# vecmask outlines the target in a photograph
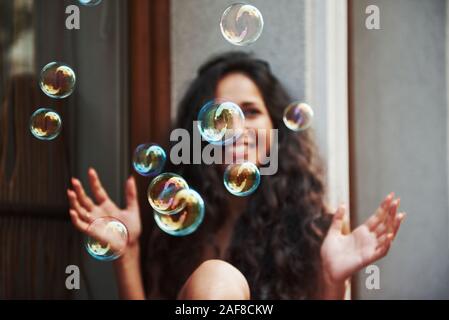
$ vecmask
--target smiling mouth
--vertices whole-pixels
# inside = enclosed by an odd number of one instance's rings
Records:
[[[234,156],[245,156],[245,157],[256,148],[256,144],[254,143],[246,143],[248,142],[242,143],[243,142],[233,145],[231,150],[228,150],[232,152]]]
[[[256,143],[252,142],[242,141],[237,141],[233,147],[235,148],[233,149],[242,148],[254,148],[256,147]]]

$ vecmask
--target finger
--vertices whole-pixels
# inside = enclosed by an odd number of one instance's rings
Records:
[[[394,234],[392,233],[387,233],[378,238],[378,245],[377,243],[376,249],[380,247],[382,247],[390,245],[392,240],[394,236]]]
[[[78,230],[84,233],[88,228],[88,224],[80,219],[77,212],[73,209],[70,209],[69,212],[72,223]]]
[[[74,196],[71,196],[75,193],[72,190],[68,189],[66,190],[67,196],[69,203],[71,209],[74,209],[72,198]],[[76,193],[75,196],[76,198]]]
[[[388,252],[390,248],[390,244],[388,244],[386,245],[377,247],[374,254],[374,259],[377,260],[385,256]]]
[[[126,185],[126,194],[127,208],[131,210],[136,209],[138,208],[137,189],[135,178],[132,176],[127,180]]]
[[[337,210],[333,217],[333,219],[332,223],[330,227],[330,230],[338,232],[341,232],[343,226],[345,213],[345,208],[342,204]]]
[[[393,234],[394,234],[393,241],[396,238],[398,231],[400,227],[400,226],[404,220],[406,216],[406,213],[402,212],[403,213],[400,213],[396,216],[394,225]]]
[[[96,171],[92,168],[90,168],[88,172],[89,180],[92,191],[93,194],[97,202],[97,203],[101,204],[102,203],[109,199],[109,197],[102,185],[98,175]]]
[[[381,221],[381,217],[378,213],[377,215],[377,211],[372,215],[371,215],[365,223],[365,224],[368,228],[370,231],[374,231],[377,228]]]
[[[85,208],[80,205],[77,198],[77,194],[71,190],[68,190],[67,192],[70,204],[72,209],[75,210],[80,218],[87,223],[89,223],[92,221],[92,217],[89,212],[87,212]]]
[[[380,238],[382,236],[388,231],[388,227],[383,223],[382,223],[378,224],[378,225],[374,231],[374,232],[376,235],[376,237]]]
[[[366,221],[366,225],[371,229],[369,230],[374,230],[380,222],[381,222],[387,208],[389,208],[389,207],[394,195],[394,193],[390,193],[382,202],[380,206],[376,209],[375,213]]]
[[[75,192],[80,204],[88,211],[92,211],[94,204],[92,200],[87,195],[81,183],[78,179],[72,178],[72,184]]]
[[[377,260],[382,258],[385,257],[390,249],[391,245],[391,242],[386,242],[382,245],[380,245],[376,247],[374,254],[374,260]]]
[[[89,223],[92,221],[92,217],[90,213],[84,208],[82,207],[77,199],[77,197],[76,193],[70,190],[68,190],[69,201],[70,201],[72,209],[76,211],[79,218],[80,218],[87,223]]]
[[[376,211],[365,223],[369,229],[371,231],[375,230],[378,225],[384,220],[388,212],[388,209],[390,206],[394,196],[393,192],[386,197]]]
[[[393,232],[394,228],[397,210],[399,207],[400,203],[400,199],[395,199],[397,200],[393,201],[389,209],[388,214],[385,220],[385,222],[390,232]]]
[[[381,205],[381,207],[385,210],[387,210],[389,207],[391,203],[394,198],[395,194],[394,192],[391,192],[384,200]]]

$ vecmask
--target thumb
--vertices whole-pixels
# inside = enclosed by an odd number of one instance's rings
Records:
[[[127,209],[132,210],[136,209],[138,208],[137,189],[135,178],[132,176],[127,180],[126,185],[126,195]]]
[[[332,223],[330,227],[330,230],[336,232],[342,232],[342,228],[344,223],[345,212],[346,210],[344,205],[340,205],[333,217]]]

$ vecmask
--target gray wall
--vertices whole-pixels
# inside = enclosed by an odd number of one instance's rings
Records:
[[[359,274],[360,298],[369,299],[424,299],[449,298],[449,235],[447,137],[446,65],[445,54],[446,2],[442,0],[355,0],[353,11],[354,39],[354,120],[356,161],[355,165],[356,199],[356,205],[359,222],[364,221],[385,195],[394,190],[402,199],[402,208],[408,215],[388,256],[377,263],[381,271],[381,290],[371,291],[364,289],[366,274]],[[379,5],[381,15],[381,30],[365,30],[365,7],[371,4]]]
[[[214,0],[171,0],[172,18],[171,22],[172,70],[172,107],[174,116],[178,103],[191,80],[195,77],[197,68],[214,54],[232,50],[241,50],[253,52],[259,57],[269,61],[275,74],[279,76],[282,81],[287,87],[294,99],[304,99],[305,87],[304,75],[305,65],[305,58],[304,43],[305,39],[304,16],[304,1],[280,0],[256,0],[249,2],[260,10],[264,18],[265,25],[263,33],[257,42],[247,47],[237,47],[227,42],[221,34],[219,23],[223,12],[230,5],[237,1],[229,0],[218,1]]]

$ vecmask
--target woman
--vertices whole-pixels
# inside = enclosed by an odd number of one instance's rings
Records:
[[[328,215],[325,203],[325,191],[322,180],[322,171],[310,132],[294,133],[288,130],[283,123],[283,111],[291,101],[283,87],[271,72],[268,64],[245,53],[235,52],[221,55],[202,66],[180,104],[176,127],[191,131],[199,110],[207,101],[216,98],[225,98],[238,104],[245,114],[247,131],[278,129],[279,165],[277,174],[263,177],[258,191],[246,198],[235,198],[224,189],[222,181],[224,166],[186,165],[166,169],[180,173],[188,182],[190,186],[201,194],[206,204],[206,216],[202,225],[193,235],[183,238],[174,238],[164,234],[156,228],[149,239],[147,258],[141,271],[139,239],[141,232],[136,186],[132,176],[126,183],[127,206],[120,210],[109,198],[94,169],[89,170],[90,185],[96,202],[90,199],[77,179],[72,180],[74,190],[67,190],[71,206],[70,214],[74,225],[84,233],[93,218],[111,215],[123,221],[129,229],[130,238],[127,252],[114,263],[121,297],[126,299],[161,298],[200,299],[340,299],[344,297],[345,281],[356,272],[386,255],[405,215],[397,212],[399,201],[393,194],[388,195],[373,215],[362,225],[349,234],[343,234],[345,207],[339,207],[334,215]],[[240,152],[253,157],[252,161],[260,165],[274,141],[271,134],[264,135],[264,145],[244,133],[237,143],[241,148],[234,149],[234,155]]]

